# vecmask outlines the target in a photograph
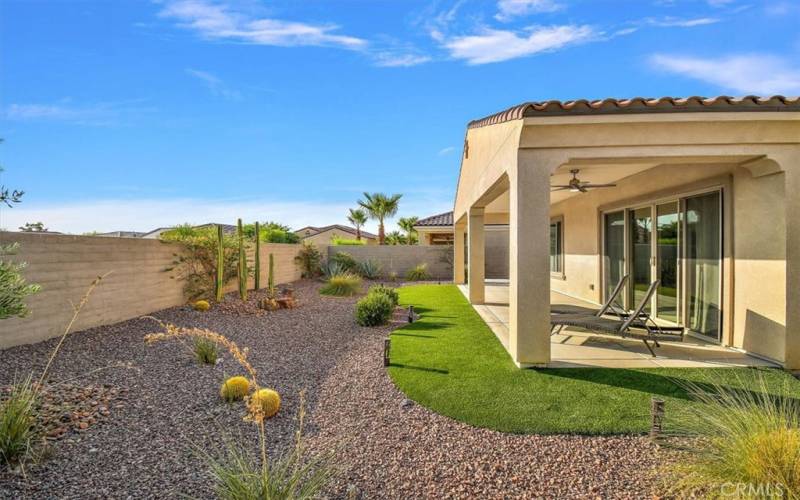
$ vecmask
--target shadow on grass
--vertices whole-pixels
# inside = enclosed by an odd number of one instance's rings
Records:
[[[723,380],[713,383],[697,380],[693,377],[686,378],[662,375],[650,371],[615,368],[611,369],[601,368],[568,368],[564,369],[543,369],[535,371],[549,375],[610,386],[689,401],[697,401],[693,393],[697,391],[714,394],[721,390],[748,398],[758,400],[762,392],[741,387],[735,387],[725,384]],[[794,397],[788,397],[773,394],[773,396],[789,403],[798,404],[800,400]],[[755,376],[750,380],[740,380],[745,383],[757,381]]]
[[[389,363],[389,366],[403,369],[407,369],[426,372],[432,373],[445,374],[449,374],[449,371],[447,370],[409,365],[398,363]]]
[[[430,335],[420,335],[408,333],[399,333],[397,330],[390,335],[392,337],[401,336],[406,337],[427,338],[437,338],[437,337]]]
[[[407,325],[404,330],[416,331],[435,330],[443,329],[448,328],[454,326],[449,323],[438,322],[420,321],[415,322]]]

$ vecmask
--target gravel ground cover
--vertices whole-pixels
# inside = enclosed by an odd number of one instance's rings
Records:
[[[329,497],[393,498],[642,497],[653,494],[656,453],[644,437],[523,436],[478,429],[435,414],[407,400],[393,385],[382,366],[383,339],[396,324],[380,328],[358,328],[353,319],[354,298],[320,297],[317,282],[301,281],[294,285],[300,307],[255,315],[202,313],[183,307],[161,311],[153,315],[174,324],[209,328],[250,349],[250,359],[259,373],[260,382],[281,392],[283,410],[267,424],[270,453],[278,453],[292,445],[299,391],[306,389],[308,410],[307,443],[313,450],[335,450],[339,477],[330,487]],[[217,393],[223,377],[242,373],[227,353],[215,368],[196,364],[187,345],[171,342],[145,346],[143,336],[158,329],[153,320],[139,319],[77,333],[68,339],[52,369],[52,380],[68,380],[87,389],[91,409],[95,387],[107,387],[114,396],[88,429],[71,430],[54,442],[52,456],[40,465],[29,468],[26,477],[0,471],[0,498],[207,498],[212,496],[205,462],[192,451],[192,445],[211,451],[218,449],[225,435],[240,435],[256,444],[257,434],[253,425],[242,421],[242,407],[224,404]],[[32,369],[40,372],[56,340],[0,351],[0,387]]]

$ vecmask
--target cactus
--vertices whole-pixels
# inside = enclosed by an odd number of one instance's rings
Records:
[[[217,225],[217,257],[216,268],[215,291],[215,297],[217,302],[221,302],[223,298],[224,289],[224,243],[223,239],[224,237],[222,225]]]
[[[260,413],[266,419],[270,418],[277,414],[280,408],[281,400],[279,394],[275,391],[271,389],[259,389],[252,397],[250,403],[250,408],[257,410],[251,413]]]
[[[237,225],[237,229],[239,248],[238,277],[239,283],[239,291],[240,297],[243,301],[247,301],[247,278],[248,276],[246,250],[245,249],[243,228],[241,219],[238,219]]]
[[[199,300],[195,302],[194,302],[192,306],[194,310],[204,312],[202,311],[207,311],[210,309],[210,305],[208,301],[204,300]]]
[[[269,255],[269,264],[268,285],[268,289],[270,296],[274,296],[275,291],[274,274],[274,260],[273,255],[271,252]]]
[[[255,245],[254,268],[254,289],[259,291],[260,287],[260,226],[258,220],[255,223]]]
[[[220,394],[224,400],[229,402],[243,399],[248,394],[250,387],[248,379],[242,376],[235,376],[226,380],[221,387]]]

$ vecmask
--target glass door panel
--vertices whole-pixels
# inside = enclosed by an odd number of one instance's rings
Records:
[[[631,264],[630,272],[631,288],[630,294],[631,300],[629,307],[634,310],[645,295],[652,281],[652,210],[649,206],[629,211],[629,229]],[[650,303],[645,310],[650,311]]]
[[[619,212],[611,213],[604,215],[604,233],[605,237],[604,246],[604,272],[605,276],[604,283],[604,301],[608,298],[622,277],[625,273],[625,214],[623,210]],[[620,298],[625,297],[622,294]]]
[[[660,318],[677,323],[679,315],[679,299],[678,295],[679,285],[678,261],[679,255],[679,206],[677,201],[656,206],[656,229],[657,233],[656,246],[656,275],[660,282],[656,295],[656,315]]]
[[[719,191],[685,199],[685,225],[686,307],[686,326],[693,331],[715,340],[720,340],[721,270],[722,249],[721,244],[721,197]]]

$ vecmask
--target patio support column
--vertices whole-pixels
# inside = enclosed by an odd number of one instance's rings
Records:
[[[782,165],[785,170],[786,250],[786,315],[785,356],[784,365],[787,370],[800,371],[800,220],[797,216],[800,211],[800,198],[797,194],[800,190],[800,150],[794,158],[789,160],[792,164]]]
[[[510,225],[509,230],[509,351],[516,364],[521,367],[546,366],[550,361],[550,275],[549,264],[550,170],[548,165],[531,157],[532,153],[520,152],[518,165],[509,172]]]
[[[465,231],[463,226],[456,225],[454,227],[453,268],[454,278],[453,276],[454,283],[459,284],[465,283],[464,262],[465,264]]]
[[[468,274],[467,278],[468,282],[469,299],[472,304],[483,304],[485,300],[485,255],[484,232],[484,207],[470,207],[468,217]]]

